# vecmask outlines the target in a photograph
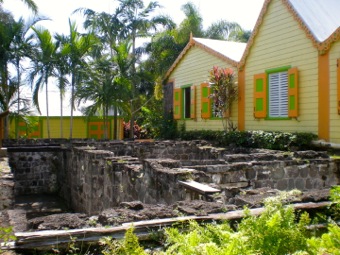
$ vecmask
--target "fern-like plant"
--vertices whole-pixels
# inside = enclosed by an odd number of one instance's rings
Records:
[[[144,250],[139,244],[137,236],[134,233],[134,228],[132,227],[127,230],[125,234],[124,239],[120,240],[115,240],[110,237],[108,237],[102,238],[100,243],[104,246],[104,248],[102,252],[103,255],[146,255],[145,251]]]

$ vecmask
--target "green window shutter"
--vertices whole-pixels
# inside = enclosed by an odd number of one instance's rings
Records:
[[[288,70],[288,117],[293,117],[291,118],[298,117],[298,70],[296,67]]]
[[[174,119],[181,119],[181,89],[179,88],[175,89],[174,88],[173,97],[173,111]]]
[[[207,119],[211,117],[211,105],[210,92],[210,88],[208,83],[202,83],[201,86],[201,118],[203,119]]]
[[[196,86],[191,86],[190,97],[191,97],[190,104],[190,118],[192,119],[196,119]]]
[[[258,74],[254,75],[254,117],[257,118],[265,118],[267,115],[267,74],[265,73],[260,73],[262,74]]]

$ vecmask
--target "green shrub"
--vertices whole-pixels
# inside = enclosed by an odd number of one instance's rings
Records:
[[[169,113],[161,119],[160,124],[159,137],[155,137],[153,138],[172,139],[177,139],[178,137],[177,123],[173,118],[173,114],[171,113]]]
[[[299,221],[296,221],[294,210],[291,206],[284,207],[279,199],[275,198],[271,198],[266,201],[264,213],[259,216],[260,217],[249,216],[241,221],[238,231],[248,238],[248,246],[256,253],[264,255],[289,254],[293,254],[294,252],[306,250],[307,244],[307,238],[306,240],[307,233],[306,226],[311,222],[307,213],[302,214]]]
[[[101,243],[104,247],[103,251],[102,252],[103,255],[144,255],[146,254],[142,247],[140,247],[137,236],[134,233],[134,228],[132,227],[127,230],[125,234],[124,239],[120,240],[113,240],[112,238],[108,237],[101,239]]]
[[[312,148],[312,141],[318,137],[314,134],[310,133],[291,133],[281,132],[259,131],[231,131],[227,132],[221,131],[201,130],[189,131],[181,130],[179,137],[184,140],[196,140],[201,139],[206,140],[217,143],[218,145],[225,146],[237,147],[258,148],[280,150],[303,149],[308,149]]]
[[[250,216],[249,210],[245,210],[246,218],[243,219],[239,225],[237,231],[234,231],[227,222],[220,224],[215,223],[211,224],[200,225],[196,222],[191,222],[187,230],[182,232],[177,228],[171,228],[166,230],[167,242],[167,248],[165,254],[199,255],[206,254],[220,255],[259,254],[265,255],[292,254],[307,250],[307,234],[306,226],[311,222],[307,213],[302,214],[297,222],[292,206],[284,207],[278,197],[274,199],[269,199],[266,203],[264,213],[259,216]]]
[[[312,237],[307,241],[308,243],[309,252],[312,254],[322,255],[329,254],[336,255],[340,255],[340,227],[335,224],[331,224],[328,228],[328,232],[322,235],[321,238]]]
[[[13,233],[13,229],[10,225],[10,227],[0,227],[0,240],[3,240],[4,244],[5,243],[16,240],[16,238],[14,234]]]

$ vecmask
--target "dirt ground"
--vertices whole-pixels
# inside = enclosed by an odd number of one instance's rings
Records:
[[[48,214],[48,205],[44,205],[43,199],[38,203],[33,203],[40,208],[44,208],[45,213],[41,216],[37,213],[28,212],[25,217],[21,216],[25,213],[20,206],[15,215],[15,210],[9,212],[12,218],[10,223],[8,211],[4,211],[0,212],[0,223],[3,228],[11,225],[17,228],[16,231],[58,230],[65,229],[75,229],[91,227],[120,226],[123,223],[154,219],[169,218],[190,215],[206,215],[212,213],[221,213],[238,209],[242,209],[245,205],[251,208],[263,207],[264,199],[270,196],[278,195],[280,191],[267,188],[253,190],[245,190],[236,196],[231,200],[232,204],[227,205],[217,202],[209,202],[200,200],[184,201],[180,201],[172,205],[156,204],[158,205],[145,204],[139,201],[125,202],[121,203],[119,207],[112,208],[104,210],[98,215],[91,216],[80,213],[63,212],[56,210],[56,204],[48,200],[49,206],[54,205],[49,216]],[[306,202],[317,202],[329,200],[329,188],[322,190],[318,190],[301,193],[298,192],[286,198],[285,202],[289,203]],[[26,209],[32,207],[26,205]],[[21,228],[26,227],[26,230]]]

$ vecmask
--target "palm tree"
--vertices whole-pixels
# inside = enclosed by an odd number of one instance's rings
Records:
[[[60,137],[62,138],[64,137],[63,132],[63,102],[66,89],[69,84],[69,80],[67,79],[67,75],[69,72],[69,70],[67,62],[68,55],[68,51],[67,47],[65,47],[66,42],[67,44],[67,39],[64,35],[56,34],[55,36],[57,47],[55,66],[55,71],[54,75],[57,80],[57,86],[59,90],[60,102]]]
[[[76,85],[80,85],[83,78],[84,72],[82,71],[86,66],[86,58],[92,47],[95,45],[96,41],[94,35],[90,33],[90,34],[81,35],[77,30],[76,24],[69,21],[69,28],[70,30],[65,43],[63,52],[67,55],[67,63],[69,67],[69,73],[71,76],[71,109],[70,132],[70,139],[72,138],[73,126],[73,112],[74,108],[75,96]]]
[[[12,43],[10,48],[11,56],[12,54],[11,61],[16,69],[17,81],[17,87],[18,85],[17,94],[18,98],[17,111],[19,117],[20,105],[20,95],[21,79],[23,71],[22,63],[24,59],[32,56],[33,45],[32,44],[32,35],[28,35],[29,31],[30,31],[32,26],[43,19],[39,17],[25,21],[22,17],[18,21],[14,23],[15,31]],[[17,139],[19,138],[18,125],[18,119],[16,119],[16,129]]]
[[[193,3],[189,2],[185,4],[181,7],[181,9],[185,15],[185,19],[180,23],[179,27],[176,32],[177,32],[176,36],[178,41],[181,43],[187,43],[191,32],[195,37],[204,37],[203,23],[203,19],[198,9]]]
[[[206,38],[222,40],[229,40],[231,39],[231,35],[232,33],[236,33],[242,31],[241,27],[238,23],[234,22],[229,22],[225,20],[220,20],[210,25],[206,31],[204,31],[204,37]]]
[[[0,107],[2,111],[9,111],[10,101],[14,99],[12,97],[18,90],[13,88],[13,85],[16,84],[14,80],[10,75],[9,68],[10,63],[13,59],[13,55],[11,49],[15,37],[18,33],[18,25],[11,14],[3,10],[0,5],[0,78],[1,92]],[[4,122],[4,137],[8,139],[9,131],[9,115],[6,115]]]
[[[24,2],[29,8],[30,9],[36,14],[37,12],[38,14],[38,8],[34,1],[32,0],[22,0],[22,2]],[[0,4],[3,3],[4,0],[0,0]],[[0,6],[1,8],[1,4]]]
[[[51,34],[48,30],[41,28],[32,28],[35,34],[36,40],[36,48],[34,53],[35,57],[31,61],[32,65],[30,69],[29,78],[30,83],[33,88],[33,103],[41,114],[39,103],[38,95],[41,88],[45,85],[46,109],[48,138],[50,138],[49,112],[48,89],[48,81],[50,77],[54,75],[54,68],[56,60],[56,54],[57,46],[54,42]]]
[[[203,20],[201,15],[193,3],[189,2],[182,6],[182,10],[185,15],[185,17],[178,27],[174,27],[173,29],[164,31],[153,37],[152,40],[147,47],[147,51],[150,55],[148,60],[145,63],[147,69],[152,71],[155,75],[155,79],[162,77],[179,55],[187,44],[191,33],[196,37],[225,40],[241,41],[243,42],[247,40],[247,36],[250,31],[244,31],[238,23],[222,20],[212,23],[205,31],[203,28]]]
[[[5,138],[8,138],[9,134],[9,123],[10,119],[20,120],[23,120],[27,124],[27,116],[30,116],[32,113],[30,109],[30,100],[26,98],[21,98],[18,96],[19,92],[16,78],[9,77],[8,81],[8,85],[6,90],[0,89],[0,111],[2,112],[9,111],[9,115],[5,119],[5,123],[4,127],[5,133]],[[13,110],[18,108],[18,111]],[[18,130],[15,131],[18,133]]]
[[[90,9],[79,9],[74,12],[81,12],[85,17],[84,28],[89,29],[91,33],[95,34],[99,39],[101,43],[101,47],[100,51],[109,52],[110,58],[114,59],[116,53],[115,50],[116,45],[119,44],[120,37],[120,33],[124,27],[124,24],[120,21],[118,17],[122,10],[117,8],[113,14],[106,13],[104,12],[98,13]],[[114,118],[113,139],[118,139],[118,107],[113,103]],[[108,72],[112,72],[114,70],[107,70]]]
[[[134,106],[133,102],[136,98],[136,88],[139,82],[139,80],[136,74],[137,53],[136,48],[136,39],[138,38],[151,36],[153,32],[157,31],[159,25],[163,26],[167,26],[171,27],[173,24],[168,17],[164,16],[152,16],[155,10],[161,6],[157,3],[152,1],[145,7],[142,0],[119,0],[120,4],[119,9],[120,7],[121,12],[119,16],[121,22],[125,25],[122,31],[121,35],[130,40],[132,44],[132,55],[131,76],[132,82],[131,93],[131,97],[130,101],[131,103],[130,134],[130,138],[133,138],[134,114]]]
[[[127,106],[125,103],[125,99],[128,94],[129,80],[122,76],[121,75],[119,69],[109,55],[105,56],[105,55],[96,60],[86,74],[86,78],[82,86],[77,90],[76,97],[78,99],[78,103],[90,101],[93,103],[82,110],[86,116],[92,116],[96,115],[103,116],[104,124],[104,138],[108,139],[108,117],[110,108],[114,107],[120,110],[120,113],[126,112]]]

